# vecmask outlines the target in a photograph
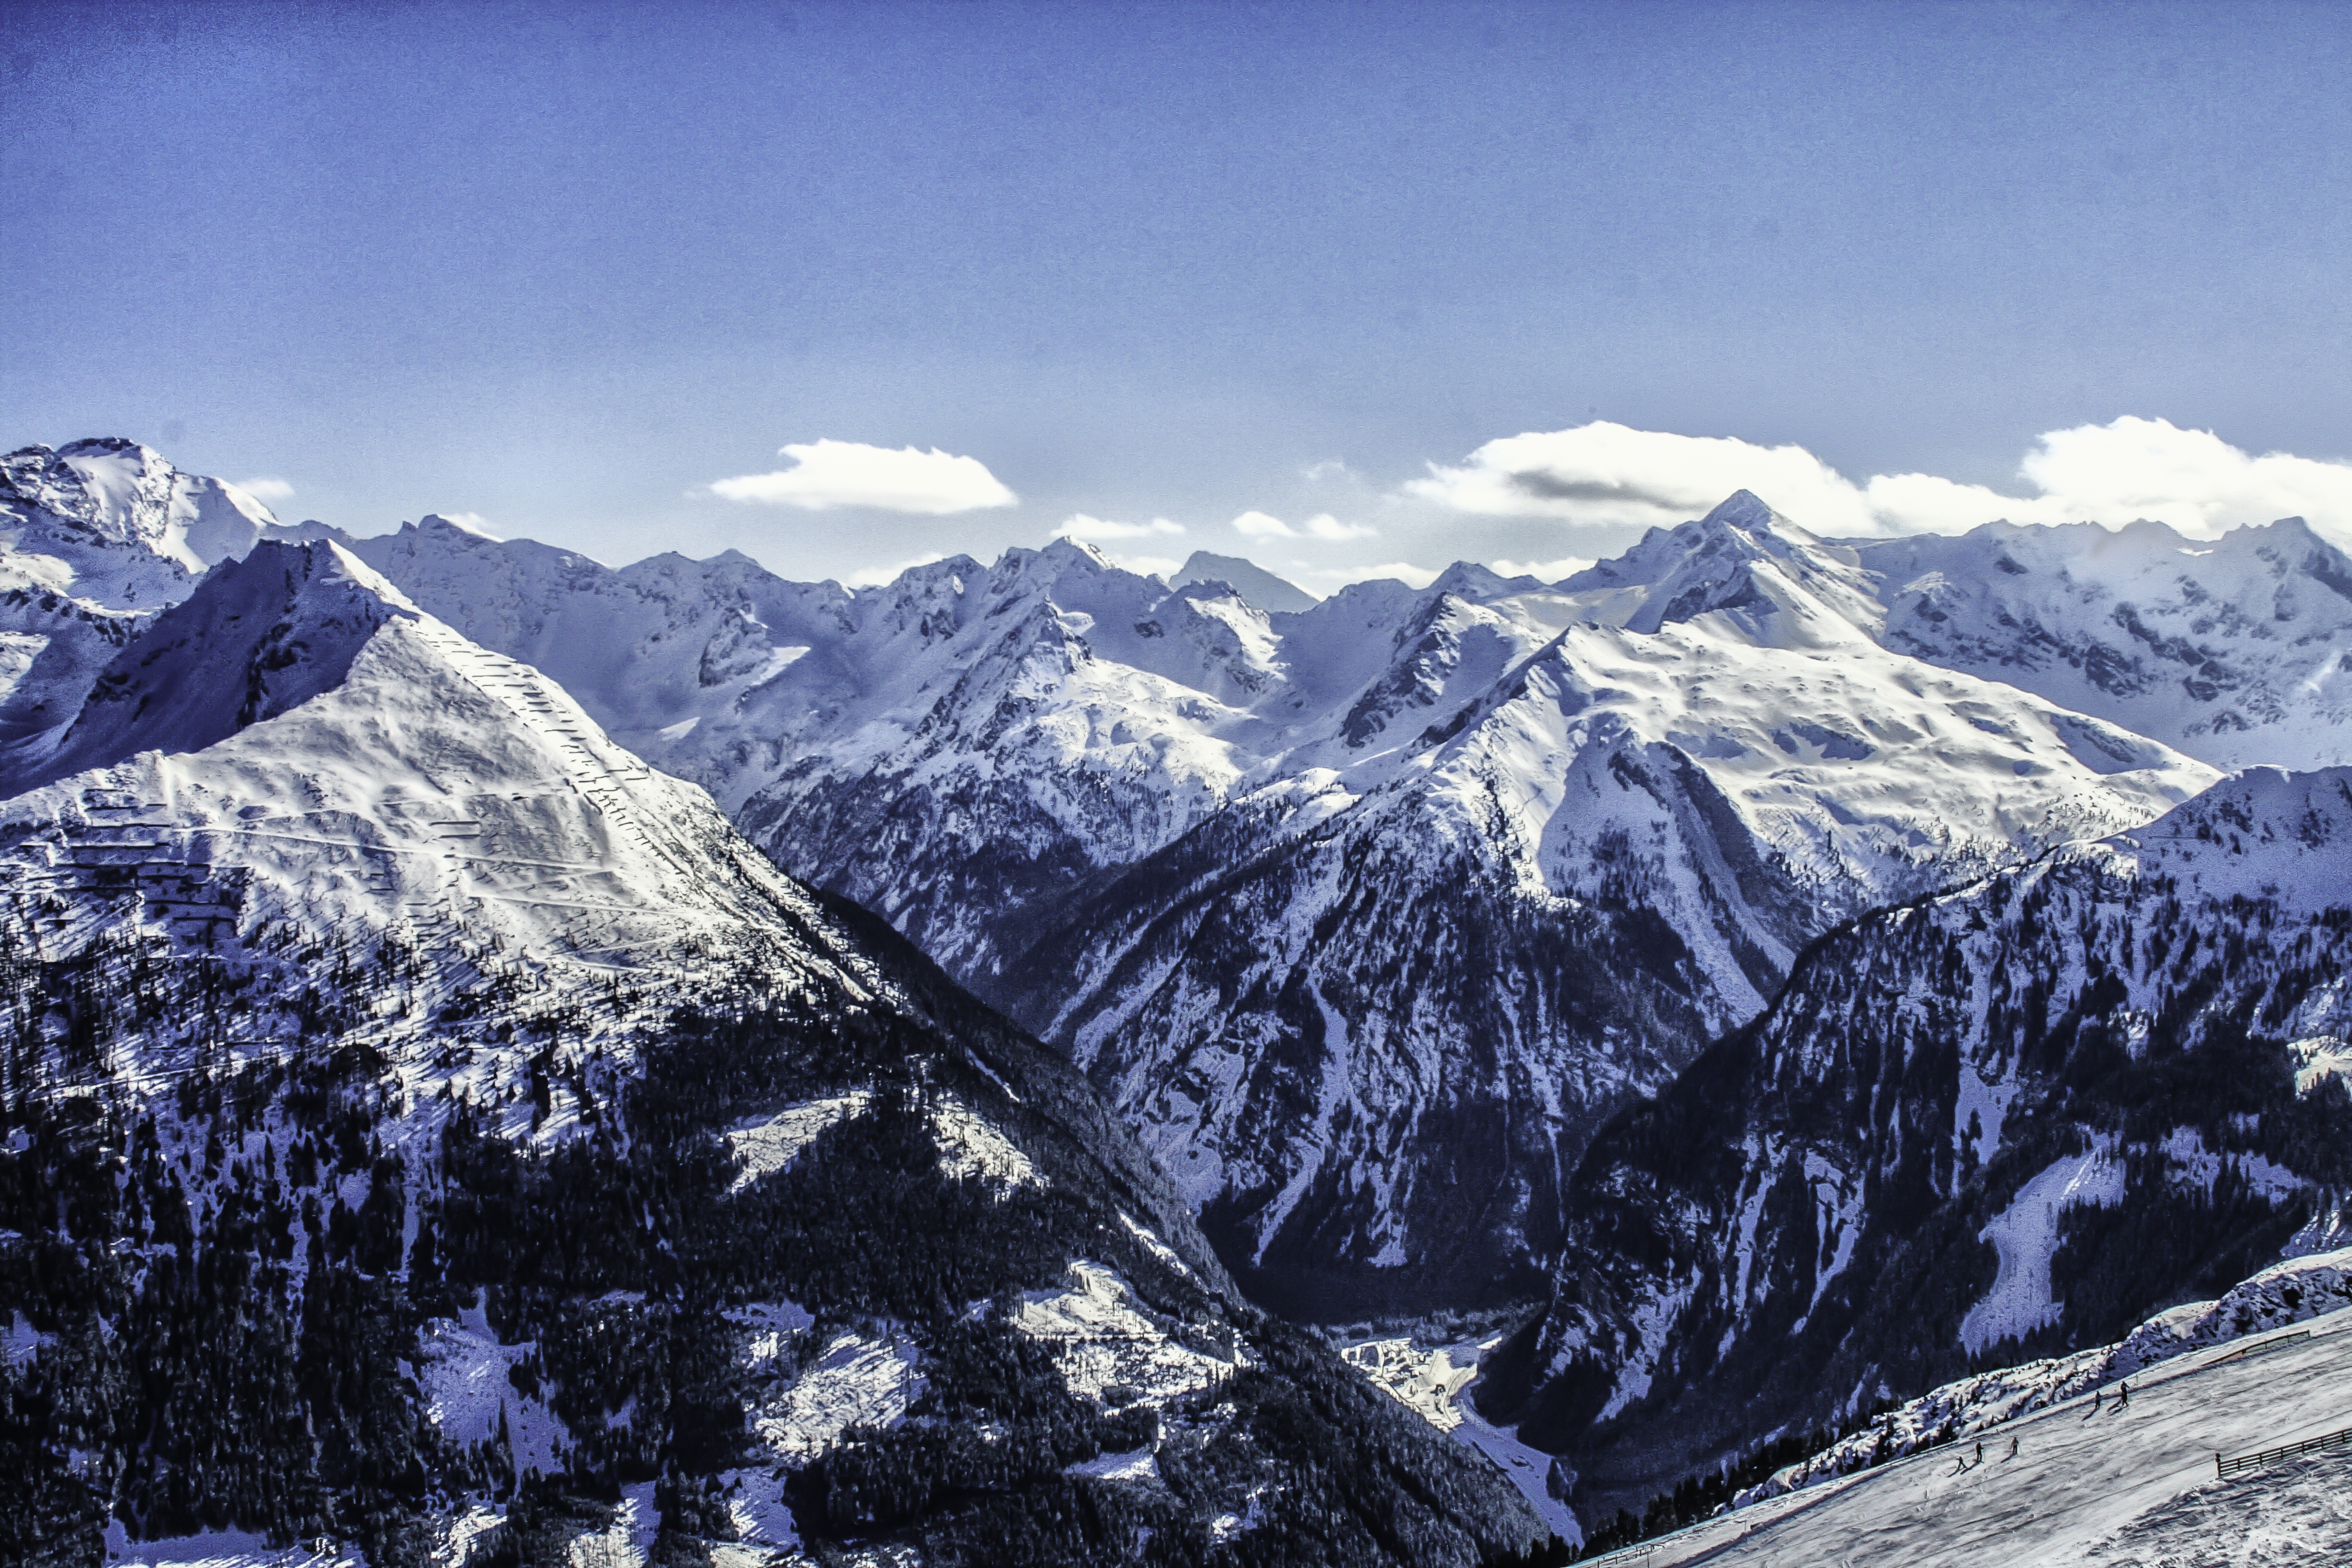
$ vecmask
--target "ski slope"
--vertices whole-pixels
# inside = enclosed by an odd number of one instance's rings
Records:
[[[2352,1310],[2341,1310],[2303,1324],[2168,1362],[2131,1379],[2128,1403],[2118,1403],[2116,1384],[1984,1433],[1981,1465],[1974,1438],[1758,1504],[1596,1561],[1647,1568],[1705,1563],[1787,1568],[1850,1563],[1903,1564],[1905,1568],[2058,1568],[2077,1565],[2271,1565],[2352,1562],[2352,1443],[2222,1481],[2215,1458],[2273,1448],[2352,1427]]]

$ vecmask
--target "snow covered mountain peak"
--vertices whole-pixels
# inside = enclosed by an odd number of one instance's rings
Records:
[[[490,533],[477,521],[468,518],[452,517],[438,513],[429,513],[419,520],[418,527],[449,529],[495,542],[501,542],[499,536]]]
[[[0,774],[0,795],[122,760],[137,751],[196,752],[341,684],[360,649],[386,620],[419,613],[401,592],[336,543],[289,544],[267,542],[205,574],[186,600],[164,611],[99,677],[55,751],[10,777]]]
[[[1248,559],[1196,550],[1169,581],[1171,588],[1180,590],[1198,581],[1215,580],[1226,583],[1256,607],[1270,614],[1302,612],[1318,603],[1316,596]]]
[[[1787,520],[1753,492],[1743,488],[1734,492],[1713,509],[1701,521],[1702,524],[1738,530],[1753,534],[1769,534],[1777,527],[1790,526]]]
[[[1670,529],[1653,528],[1623,556],[1591,567],[1559,584],[1560,591],[1577,599],[1587,616],[1647,635],[1681,622],[1702,622],[1716,634],[1754,646],[1795,648],[1848,647],[1871,639],[1884,617],[1874,598],[1874,584],[1850,549],[1825,542],[1799,526],[1748,491],[1741,489],[1698,520]]]
[[[2264,763],[2310,769],[2352,762],[2352,558],[2293,517],[2197,542],[2150,521],[2111,531],[2093,523],[2045,528],[1991,523],[1958,537],[1918,536],[1858,544],[1859,560],[1878,583],[1885,646],[1943,665],[2029,688],[2063,705],[2122,725],[2228,769]]]
[[[138,546],[192,573],[250,549],[278,521],[262,502],[236,487],[221,480],[180,473],[156,451],[125,437],[105,437],[75,441],[58,450],[37,444],[0,457],[0,507],[18,527],[27,526],[58,544]]]
[[[82,922],[131,921],[222,950],[254,949],[276,922],[369,943],[396,942],[418,954],[444,1001],[482,982],[486,969],[523,966],[557,997],[578,997],[624,978],[667,996],[677,984],[752,960],[785,973],[821,971],[862,990],[819,933],[828,925],[811,900],[738,837],[704,791],[653,772],[615,744],[551,680],[460,637],[331,542],[301,546],[262,544],[245,561],[216,570],[117,659],[36,786],[0,805],[1,881],[65,895],[56,939],[70,943]]]
[[[1424,595],[1449,594],[1481,604],[1513,595],[1539,592],[1545,584],[1532,576],[1507,577],[1482,563],[1459,560],[1447,567],[1424,591]]]

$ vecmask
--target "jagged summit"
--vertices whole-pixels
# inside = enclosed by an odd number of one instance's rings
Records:
[[[1732,528],[1749,532],[1764,532],[1792,526],[1789,521],[1751,491],[1742,489],[1734,492],[1713,509],[1701,520],[1702,526]]]
[[[1423,593],[1430,595],[1453,594],[1482,604],[1511,595],[1539,592],[1546,586],[1538,579],[1526,575],[1506,577],[1490,567],[1475,562],[1456,561],[1439,574]]]
[[[140,889],[148,877],[193,879],[230,900],[235,931],[250,934],[281,917],[373,940],[398,937],[463,965],[458,931],[559,977],[719,965],[730,947],[792,963],[791,920],[807,900],[737,838],[703,792],[655,773],[615,745],[551,681],[457,635],[335,544],[260,545],[247,560],[210,574],[187,602],[158,618],[103,677],[37,785],[0,805],[18,871],[79,886],[91,845],[118,847],[107,858]]]
[[[2193,541],[2161,522],[2143,521],[2113,531],[2090,522],[2051,528],[1990,523],[1957,537],[1918,536],[1856,544],[1854,551],[1885,609],[1883,644],[1932,662],[2021,686],[2229,769],[2263,763],[2306,769],[2352,762],[2352,558],[2296,518]]]
[[[35,445],[0,457],[0,507],[59,544],[136,545],[194,574],[220,560],[241,555],[278,523],[261,501],[223,480],[180,473],[157,451],[125,437],[77,440],[58,449]]]
[[[1588,616],[1646,634],[1704,617],[1718,631],[1757,645],[1795,648],[1847,646],[1873,637],[1882,619],[1871,580],[1858,569],[1852,550],[1826,542],[1791,521],[1750,492],[1740,489],[1700,519],[1668,529],[1653,528],[1623,555],[1589,568],[1559,584]]]

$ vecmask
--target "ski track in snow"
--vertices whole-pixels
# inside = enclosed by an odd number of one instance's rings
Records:
[[[2119,1407],[2111,1384],[2097,1405],[2081,1397],[1985,1432],[1983,1464],[1974,1465],[1975,1438],[1737,1510],[1694,1528],[1597,1561],[1664,1568],[1704,1562],[1762,1568],[1811,1568],[1843,1563],[1902,1564],[1906,1568],[2074,1568],[2077,1564],[2248,1565],[2340,1563],[2352,1556],[2352,1447],[2224,1481],[2216,1479],[2214,1457],[2267,1449],[2352,1426],[2352,1310],[2309,1321],[2307,1338],[2252,1357],[2237,1347],[2182,1357],[2131,1377],[2130,1401]],[[2007,1458],[2011,1436],[2021,1452]]]

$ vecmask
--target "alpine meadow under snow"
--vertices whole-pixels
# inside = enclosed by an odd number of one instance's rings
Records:
[[[303,522],[123,440],[0,458],[0,1444],[18,1492],[0,1542],[24,1562],[712,1563],[1539,1563],[1662,1535],[1654,1561],[2183,1562],[2230,1532],[2289,1563],[2352,1548],[2331,1447],[2223,1479],[2213,1456],[2341,1433],[2352,1135],[2352,559],[2294,518],[2195,542],[2148,521],[1837,542],[1745,492],[1556,584],[1456,563],[1423,590],[1380,579],[1317,600],[1250,562],[1201,552],[1166,582],[1074,542],[929,563],[870,589],[790,581],[740,553],[608,565],[433,516],[373,537]]]

